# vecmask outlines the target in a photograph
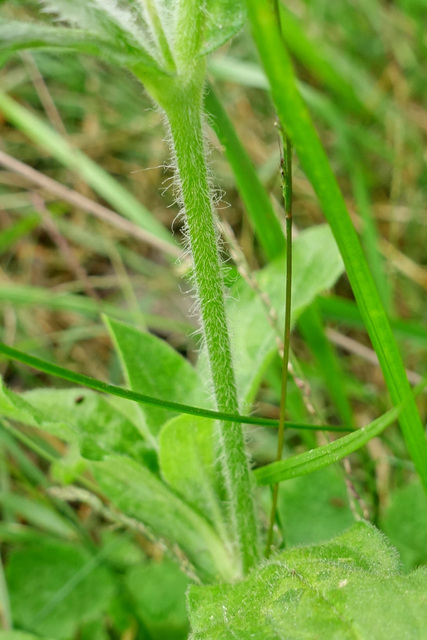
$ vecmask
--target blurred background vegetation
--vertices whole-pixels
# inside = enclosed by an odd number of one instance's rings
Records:
[[[190,315],[191,299],[186,296],[188,265],[180,256],[181,223],[174,198],[162,117],[133,77],[89,57],[36,51],[15,55],[0,70],[0,89],[45,124],[68,146],[68,161],[53,139],[50,148],[0,107],[0,305],[3,342],[80,372],[121,385],[120,368],[99,314],[103,312],[151,330],[193,361],[197,355],[196,318]],[[307,101],[345,197],[393,325],[412,383],[424,373],[427,353],[427,281],[426,56],[426,0],[364,0],[333,3],[322,0],[288,0],[283,15],[283,29]],[[52,488],[75,481],[79,460],[56,439],[0,424],[0,534],[13,614],[19,628],[36,628],[48,638],[83,638],[177,638],[186,636],[184,596],[187,580],[158,545],[108,514],[108,507],[85,495],[52,493]],[[351,523],[352,510],[380,525],[399,549],[406,569],[427,561],[427,518],[424,499],[397,427],[351,458],[343,473],[333,469],[283,484],[282,509],[289,522],[287,537],[290,544],[323,540]],[[248,30],[210,58],[210,78],[282,219],[275,117]],[[356,315],[350,287],[344,275],[334,289],[317,302],[329,340],[336,348],[355,423],[361,426],[385,411],[389,405],[382,378],[367,337]],[[238,244],[251,271],[264,266],[263,256],[236,189],[234,177],[215,134],[209,129],[212,172],[224,195],[218,211],[227,231],[225,254]],[[309,344],[303,322],[293,333],[292,344],[306,385],[291,384],[289,413],[292,420],[312,420],[313,405],[324,421],[340,422],[315,346]],[[28,606],[45,562],[65,554],[64,575],[48,586],[54,594],[75,570],[87,566],[87,558],[72,546],[77,536],[99,555],[87,595],[105,585],[91,611],[81,611],[81,601],[65,594],[55,611],[42,600]],[[325,221],[321,210],[295,157],[294,172],[294,222],[297,232]],[[3,360],[0,370],[7,384],[16,390],[65,384]],[[259,413],[277,418],[281,367],[278,357],[270,367],[257,400]],[[0,17],[46,20],[36,2],[13,0],[0,3]],[[176,245],[154,235],[143,239],[137,222],[148,210],[168,231],[173,227]],[[270,461],[274,447],[273,436],[256,430],[250,443],[256,462]],[[285,443],[290,453],[317,444],[315,439],[289,430]],[[107,192],[94,177],[94,164],[114,179]],[[80,164],[80,170],[70,169],[77,149],[93,162]],[[30,549],[41,544],[45,555],[34,560]],[[425,393],[418,402],[424,420],[427,406]],[[106,562],[116,581],[101,575]],[[42,184],[40,175],[49,177],[57,186]],[[18,168],[10,163],[10,156],[25,164]],[[122,198],[122,187],[136,200]]]

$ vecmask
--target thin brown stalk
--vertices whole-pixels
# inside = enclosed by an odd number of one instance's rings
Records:
[[[282,193],[285,207],[286,229],[286,288],[285,307],[284,346],[282,364],[281,395],[279,420],[278,439],[276,461],[281,460],[284,441],[284,432],[288,382],[288,373],[290,346],[291,314],[292,261],[292,148],[290,140],[284,132],[279,122],[278,127],[281,152],[280,165],[281,169]],[[267,537],[265,556],[269,557],[273,540],[274,523],[275,523],[279,489],[280,484],[276,483],[273,488],[272,502],[269,527]]]

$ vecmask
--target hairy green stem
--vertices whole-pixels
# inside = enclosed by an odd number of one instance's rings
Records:
[[[166,109],[177,168],[179,188],[184,211],[189,243],[193,260],[194,278],[204,337],[207,349],[215,396],[218,410],[234,413],[238,412],[237,394],[225,308],[223,283],[218,245],[218,236],[207,169],[202,117],[202,92],[189,88],[175,95]],[[245,574],[258,560],[257,530],[249,469],[241,425],[219,423],[219,443],[220,455],[235,541],[240,553],[242,570]]]

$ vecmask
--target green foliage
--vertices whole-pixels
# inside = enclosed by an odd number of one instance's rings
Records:
[[[6,573],[15,625],[25,629],[30,629],[39,635],[59,639],[67,639],[74,635],[82,624],[97,618],[108,606],[115,593],[115,585],[111,574],[106,568],[99,566],[100,558],[93,556],[82,547],[63,543],[47,542],[36,546],[14,551],[9,558]]]
[[[278,115],[292,141],[304,170],[310,180],[329,223],[338,245],[344,262],[347,274],[367,330],[379,360],[389,392],[395,405],[399,404],[410,391],[409,382],[385,311],[371,275],[341,192],[307,109],[299,93],[292,64],[284,44],[276,14],[268,0],[248,0],[248,10],[257,47],[268,77]],[[427,443],[423,426],[414,400],[408,403],[401,412],[399,420],[409,450],[427,491]]]
[[[169,561],[156,564],[152,563],[134,567],[126,576],[125,584],[135,605],[136,611],[153,640],[180,640],[188,637],[188,618],[186,612],[185,594],[190,582],[175,564]]]
[[[224,502],[224,489],[221,483],[216,454],[217,445],[213,421],[189,416],[179,416],[164,425],[160,435],[160,449],[159,458],[161,473],[166,482],[190,504],[207,518],[225,541],[229,538],[226,529],[226,512]]]
[[[184,398],[187,404],[198,406],[205,406],[206,400],[203,390],[204,384],[188,361],[164,341],[147,332],[143,332],[134,327],[116,321],[110,318],[105,318],[105,322],[109,330],[124,370],[128,384],[132,390],[166,399],[173,402],[181,402]],[[145,406],[144,412],[149,430],[156,436],[164,423],[170,416],[170,412],[161,408]]]
[[[230,580],[236,575],[237,569],[229,552],[224,546],[217,534],[208,522],[175,494],[153,474],[133,461],[124,457],[112,456],[102,461],[91,463],[92,470],[103,491],[119,510],[145,524],[154,535],[165,540],[183,561],[183,568],[189,562],[189,567],[194,566],[197,572],[205,581]]]
[[[422,564],[427,564],[427,500],[420,482],[416,481],[390,492],[389,503],[380,522],[381,527],[398,550],[405,568],[409,570]]]
[[[402,576],[396,551],[388,544],[381,533],[367,523],[358,523],[345,533],[330,542],[315,546],[293,549],[277,555],[255,571],[244,581],[231,586],[191,587],[189,594],[189,605],[192,630],[191,639],[227,640],[232,638],[270,640],[288,637],[307,640],[322,637],[353,638],[386,640],[420,638],[420,631],[427,623],[426,591],[427,587],[427,574],[424,568],[408,576]]]
[[[303,544],[312,544],[330,540],[354,523],[354,518],[348,503],[348,496],[342,470],[336,465],[332,465],[308,475],[300,476],[289,480],[281,485],[279,496],[278,514],[287,548]]]
[[[258,484],[272,484],[318,470],[340,460],[365,444],[372,438],[377,436],[388,426],[396,420],[403,406],[391,410],[368,425],[330,443],[284,460],[278,461],[256,470],[255,474]]]
[[[258,292],[253,290],[244,279],[240,279],[231,289],[232,298],[228,301],[228,310],[236,354],[236,375],[240,398],[246,407],[251,405],[266,368],[277,350],[276,338],[281,335],[284,320],[285,268],[285,258],[280,256],[254,275],[257,288],[268,296],[269,304],[265,304]],[[337,247],[329,228],[324,224],[302,232],[294,241],[293,262],[295,277],[292,296],[292,323],[294,324],[301,313],[319,294],[333,285],[342,272],[343,266]],[[273,328],[269,321],[268,314],[271,307],[277,312],[278,320],[277,328]]]
[[[337,172],[350,171],[352,191],[364,223],[362,234],[377,283],[386,283],[370,201],[369,153],[398,161],[391,180],[390,211],[399,209],[401,183],[418,179],[411,163],[404,173],[400,146],[403,127],[379,85],[389,82],[413,121],[420,117],[412,105],[414,87],[399,86],[413,55],[404,48],[393,50],[386,80],[379,83],[354,68],[353,52],[345,54],[306,31],[301,15],[331,12],[327,4],[302,3],[298,16],[269,0],[179,0],[46,0],[34,20],[20,22],[20,2],[9,0],[10,15],[0,23],[0,61],[24,49],[50,50],[54,57],[39,57],[48,70],[57,65],[52,98],[37,56],[24,59],[30,71],[24,80],[6,65],[4,94],[0,92],[0,113],[40,149],[46,152],[141,230],[154,249],[105,239],[88,228],[84,241],[113,265],[111,280],[120,282],[127,304],[105,301],[96,266],[74,259],[70,283],[55,264],[52,288],[7,282],[0,287],[0,302],[46,308],[83,319],[102,313],[129,389],[103,383],[101,377],[118,379],[116,360],[105,359],[96,379],[55,364],[49,350],[63,332],[47,336],[45,347],[29,330],[28,343],[19,344],[28,325],[7,306],[1,355],[90,389],[41,389],[19,394],[0,386],[0,474],[1,542],[5,544],[7,585],[0,579],[0,619],[9,627],[9,600],[15,631],[0,631],[0,640],[38,640],[25,631],[57,640],[105,640],[111,636],[177,640],[188,635],[185,595],[194,639],[213,639],[419,638],[427,624],[427,575],[424,568],[403,576],[395,550],[379,531],[363,521],[342,533],[353,521],[342,472],[334,465],[399,419],[408,449],[425,485],[427,448],[423,428],[388,321],[341,194],[303,100],[328,127],[327,144],[339,148]],[[365,416],[344,395],[349,385],[335,359],[317,311],[367,327],[395,407],[386,413],[380,397],[376,421],[321,447],[311,432],[286,432],[284,461],[272,463],[270,434],[252,429],[249,443],[257,464],[251,464],[242,423],[275,426],[276,421],[248,416],[257,397],[273,412],[279,380],[273,361],[284,322],[285,277],[284,231],[269,189],[275,178],[268,160],[257,170],[248,155],[264,160],[249,135],[243,145],[221,101],[212,91],[205,97],[206,55],[230,40],[243,27],[247,6],[264,71],[251,62],[255,53],[246,34],[211,66],[217,76],[255,88],[238,112],[270,119],[272,108],[260,91],[270,86],[275,109],[302,165],[296,166],[297,202],[306,211],[316,205],[300,171],[309,179],[328,222],[297,233],[293,250],[292,325],[298,323],[319,364],[293,362],[295,399],[286,406],[291,419],[324,419],[319,390],[327,387],[342,421],[350,427]],[[174,163],[175,189],[192,264],[183,266],[191,275],[202,332],[202,349],[197,368],[156,335],[119,321],[130,318],[141,326],[174,332],[176,320],[146,313],[161,297],[162,256],[177,255],[175,240],[155,216],[90,157],[98,153],[90,135],[92,113],[62,92],[65,74],[58,54],[87,54],[131,72],[163,113]],[[231,252],[243,277],[226,279],[206,143],[205,110],[213,119],[212,124],[232,169],[232,178],[246,207],[254,235],[242,221],[245,255]],[[426,504],[420,483],[393,490],[385,507],[375,493],[378,521],[401,553],[406,569],[426,561]],[[49,235],[50,213],[63,213],[61,206],[46,201],[39,212],[27,186],[22,219],[0,234],[0,251],[10,251],[39,223]],[[282,482],[277,520],[287,549],[262,562],[260,552],[270,485]],[[359,306],[339,297],[316,301],[317,296],[335,285],[345,270]],[[70,211],[49,236],[71,263],[74,257],[61,240],[81,213]],[[128,173],[136,158],[122,149],[109,159],[108,170]],[[121,261],[151,279],[151,294],[143,299]],[[366,21],[395,17],[375,0],[361,3]],[[127,124],[126,98],[106,104],[104,125],[120,111],[120,122]],[[296,57],[306,79],[314,78],[320,86],[298,85],[284,43]],[[396,320],[403,334],[425,343],[425,328]],[[38,251],[15,251],[11,261],[37,267]],[[355,473],[364,491],[374,481],[363,464],[358,457]],[[78,100],[87,93],[91,78],[83,71],[76,83]],[[399,438],[389,439],[395,462],[405,467]],[[31,112],[40,102],[56,131]],[[387,141],[369,129],[387,119]],[[49,477],[33,461],[35,454],[51,465]],[[395,266],[423,275],[399,256]],[[41,164],[47,160],[33,149],[27,158]],[[135,116],[136,127],[125,132],[148,133]],[[1,175],[0,200],[11,176]],[[5,378],[13,388],[15,370],[5,370]],[[47,351],[43,361],[23,351]],[[389,189],[386,179],[375,185],[379,194]],[[14,150],[22,143],[19,134],[9,142]],[[81,129],[75,123],[83,112],[88,117]],[[69,117],[64,127],[55,104]],[[80,150],[79,133],[85,133],[85,152]],[[346,18],[347,10],[339,5],[336,16]],[[16,334],[20,351],[8,346]],[[417,14],[416,3],[400,3]],[[337,288],[349,296],[344,279]],[[298,358],[305,349],[296,338]],[[241,224],[231,217],[234,232]],[[51,482],[76,486],[50,487]]]

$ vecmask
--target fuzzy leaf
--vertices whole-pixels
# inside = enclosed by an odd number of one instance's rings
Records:
[[[49,12],[72,25],[90,30],[106,40],[125,54],[130,55],[134,62],[152,66],[156,65],[150,53],[150,38],[147,31],[147,27],[143,15],[143,4],[133,0],[123,2],[116,0],[67,0],[42,0],[46,12]]]
[[[220,470],[216,467],[214,421],[193,416],[182,415],[168,422],[163,428],[160,435],[160,448],[159,459],[162,476],[171,487],[175,490],[191,505],[207,518],[225,541],[228,537],[226,532],[224,504],[222,502],[223,492],[220,481]]]
[[[28,23],[11,20],[1,20],[0,25],[0,53],[8,55],[23,49],[50,49],[69,50],[98,57],[107,62],[120,66],[131,66],[137,64],[143,64],[153,67],[155,62],[148,56],[141,55],[139,50],[130,48],[125,49],[117,46],[113,42],[85,29],[55,27],[41,23]]]
[[[51,389],[39,389],[25,393],[22,397],[38,410],[49,416],[52,421],[61,421],[61,416],[65,415],[67,422],[77,435],[79,445],[82,456],[89,459],[101,459],[104,455],[114,452],[126,454],[138,460],[143,460],[148,445],[143,439],[144,429],[143,417],[139,416],[141,422],[130,420],[118,407],[117,402],[114,407],[108,398],[91,391],[76,388],[63,390]]]
[[[210,53],[224,44],[238,32],[242,28],[246,18],[246,14],[245,3],[240,0],[207,0],[204,10],[206,15],[204,38],[204,42],[201,54]]]
[[[6,575],[14,620],[16,625],[30,630],[40,635],[64,640],[74,636],[80,625],[95,618],[105,610],[114,594],[114,583],[111,574],[105,569],[99,566],[99,561],[81,547],[63,543],[40,543],[35,547],[28,547],[23,550],[13,551],[9,557],[6,569]]]
[[[266,309],[259,295],[255,293],[244,280],[240,280],[233,286],[228,306],[236,360],[236,374],[240,396],[247,405],[251,403],[267,366],[276,351],[276,334],[268,322]],[[320,225],[302,232],[295,240],[293,254],[292,323],[296,321],[301,312],[311,303],[320,292],[331,287],[343,271],[343,265],[337,246],[327,225]],[[269,296],[272,307],[278,312],[280,328],[284,322],[285,280],[285,257],[280,257],[258,272],[255,277],[260,289]]]
[[[35,427],[52,434],[68,442],[76,442],[77,435],[68,421],[64,421],[62,413],[56,421],[48,412],[38,408],[26,400],[21,396],[7,389],[0,377],[0,415],[5,417],[30,426]]]
[[[207,581],[222,579],[229,580],[233,578],[235,570],[232,561],[219,538],[208,522],[177,496],[151,472],[126,457],[112,456],[101,462],[92,462],[91,467],[103,491],[122,512],[138,520],[147,526],[155,536],[163,538],[173,546],[178,547],[188,558],[202,578]]]
[[[206,406],[207,395],[204,390],[204,383],[189,362],[164,341],[149,333],[141,331],[134,327],[109,318],[104,318],[106,325],[109,330],[119,355],[129,387],[135,391],[167,400],[186,403],[197,406]],[[143,410],[150,430],[153,434],[157,435],[161,427],[170,417],[170,411],[159,407],[145,406]]]
[[[149,435],[142,414],[136,412],[136,408],[119,398],[112,399],[85,389],[38,389],[19,395],[7,389],[0,380],[0,415],[24,424],[43,430],[69,443],[78,443],[82,457],[90,459],[102,459],[104,455],[112,453],[122,453],[153,466],[152,442],[143,436]]]
[[[316,640],[320,638],[336,638],[340,640],[402,640],[419,640],[427,624],[427,571],[423,568],[406,577],[400,573],[397,554],[381,533],[370,524],[359,522],[345,533],[328,543],[289,550],[274,557],[262,567],[252,572],[246,580],[237,584],[208,587],[191,587],[189,593],[190,620],[192,627],[191,640],[280,640],[287,638],[294,640]]]

